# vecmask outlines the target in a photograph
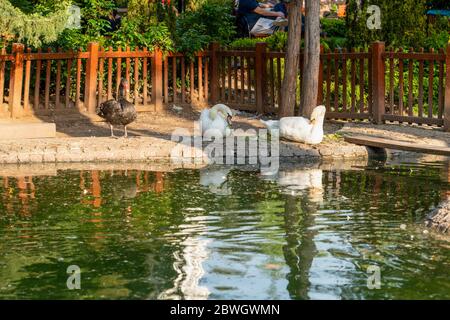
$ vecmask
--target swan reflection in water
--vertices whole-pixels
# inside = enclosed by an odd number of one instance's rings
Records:
[[[232,193],[231,188],[228,187],[227,178],[228,180],[228,174],[231,170],[231,167],[209,166],[204,168],[200,169],[200,178],[199,182],[201,186],[207,187],[211,193],[218,195],[231,195]]]
[[[297,168],[294,166],[286,166],[288,167],[282,168],[276,173],[272,175],[262,175],[263,179],[277,182],[278,185],[282,187],[282,192],[293,196],[298,195],[307,194],[309,201],[316,203],[323,203],[323,185],[322,183],[323,173],[322,169],[314,168]]]

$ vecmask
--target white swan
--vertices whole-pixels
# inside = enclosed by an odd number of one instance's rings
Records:
[[[279,120],[260,121],[270,130],[279,129],[280,136],[293,141],[302,142],[309,144],[318,144],[322,142],[323,138],[323,125],[326,109],[324,105],[315,107],[311,115],[311,120],[301,117],[284,117]]]
[[[202,110],[200,117],[201,126],[202,130],[202,136],[206,133],[210,134],[214,132],[222,135],[223,136],[228,136],[232,133],[231,124],[232,114],[233,116],[232,110],[227,106],[223,104],[216,104],[210,109],[206,109]]]

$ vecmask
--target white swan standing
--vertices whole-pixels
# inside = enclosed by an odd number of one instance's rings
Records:
[[[323,124],[326,111],[325,105],[315,107],[311,115],[311,120],[301,117],[284,117],[279,120],[260,121],[270,130],[279,129],[280,138],[281,137],[294,141],[307,143],[308,144],[318,144],[322,142],[324,133],[323,130]]]
[[[233,113],[231,109],[227,106],[223,104],[216,104],[211,108],[202,110],[200,117],[201,127],[202,131],[202,135],[208,132],[208,134],[215,133],[215,134],[219,133],[223,136],[229,136],[232,132],[231,125],[231,121]]]

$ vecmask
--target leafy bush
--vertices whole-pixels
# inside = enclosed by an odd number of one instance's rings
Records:
[[[348,38],[350,46],[366,46],[375,40],[385,41],[387,45],[398,46],[412,47],[423,44],[426,37],[426,16],[424,15],[427,0],[405,0],[401,1],[383,0],[374,0],[369,2],[365,1],[361,4],[360,0],[347,0],[346,30],[346,37]],[[376,5],[380,7],[381,11],[381,29],[377,30],[371,30],[367,27],[366,23],[369,16],[367,9],[369,5]]]
[[[328,49],[331,50],[345,48],[347,47],[347,39],[342,37],[329,37],[321,39],[321,43],[324,47],[324,49]]]
[[[211,42],[216,41],[225,44],[230,42],[235,34],[234,18],[231,14],[231,9],[229,5],[211,3],[207,2],[196,11],[188,11],[180,15],[176,22],[176,28],[174,38],[176,45],[176,49],[189,55],[195,52],[206,48]]]
[[[68,15],[67,11],[68,1],[62,1],[55,5],[53,11],[47,14],[36,11],[25,13],[19,8],[15,7],[8,0],[0,0],[0,7],[1,16],[0,23],[0,38],[2,45],[16,41],[22,42],[28,46],[37,47],[56,40],[61,32],[64,30]],[[21,5],[28,11],[31,7],[27,6],[27,1],[21,1]]]
[[[173,44],[168,27],[163,22],[156,25],[148,25],[142,33],[138,22],[127,18],[123,18],[120,29],[115,32],[113,32],[111,37],[107,42],[108,45],[114,47],[123,47],[128,46],[132,48],[141,47],[146,47],[152,50],[156,47],[158,47],[163,51],[173,51]]]
[[[321,24],[321,31],[326,33],[327,37],[341,37],[341,38],[345,37],[346,33],[346,31],[345,20],[341,19],[323,18],[322,18],[320,22]]]
[[[274,51],[285,51],[287,44],[287,32],[277,32],[272,35],[264,38],[239,38],[230,43],[229,47],[234,49],[247,48],[254,48],[256,45],[256,43],[262,42],[266,43],[269,50]]]

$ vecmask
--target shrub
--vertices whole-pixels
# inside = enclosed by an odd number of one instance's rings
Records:
[[[254,48],[258,42],[265,42],[270,51],[285,51],[287,44],[287,32],[277,32],[272,35],[264,38],[241,38],[237,39],[230,43],[229,47],[234,49],[247,48]]]
[[[337,37],[344,38],[346,35],[346,31],[345,20],[341,19],[322,18],[321,21],[321,26],[322,32],[326,33],[327,37]]]
[[[391,45],[396,47],[403,46],[410,47],[423,44],[426,37],[424,30],[426,30],[426,23],[425,10],[426,0],[405,0],[401,1],[383,0],[374,0],[369,2],[365,1],[361,3],[359,0],[347,0],[346,31],[346,37],[348,38],[350,46],[366,46],[375,40],[385,41],[387,45]],[[369,5],[376,5],[380,7],[381,11],[381,29],[370,30],[366,24],[369,15],[367,9]]]
[[[208,44],[214,41],[218,41],[222,44],[227,44],[232,40],[235,33],[234,18],[231,14],[231,7],[227,5],[211,3],[207,2],[196,11],[188,11],[182,14],[176,21],[176,28],[174,38],[176,45],[176,49],[189,55],[195,52],[206,48]]]

